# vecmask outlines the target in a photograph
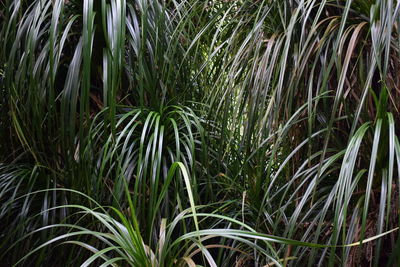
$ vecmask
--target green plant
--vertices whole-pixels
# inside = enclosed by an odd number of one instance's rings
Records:
[[[241,1],[63,0],[5,0],[0,5],[0,121],[0,257],[6,265],[13,264],[33,250],[25,260],[37,265],[60,264],[78,265],[89,259],[96,265],[104,260],[114,264],[151,265],[174,265],[179,260],[191,266],[195,264],[225,266],[267,265],[271,263],[293,266],[301,264],[325,266],[394,265],[399,263],[400,240],[396,229],[399,225],[400,148],[396,126],[399,122],[399,81],[396,75],[399,63],[399,18],[400,2],[396,0],[333,0]],[[60,239],[82,245],[65,254],[56,241]],[[170,233],[164,251],[160,252],[160,235]],[[99,249],[92,255],[84,250],[89,246]],[[361,241],[360,246],[343,246]],[[173,172],[177,165],[182,172]]]

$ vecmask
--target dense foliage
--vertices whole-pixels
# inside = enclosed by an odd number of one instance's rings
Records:
[[[37,266],[187,266],[344,266],[394,266],[400,264],[400,237],[397,230],[400,222],[400,144],[398,139],[400,118],[400,3],[396,0],[214,0],[3,0],[0,6],[0,265]]]

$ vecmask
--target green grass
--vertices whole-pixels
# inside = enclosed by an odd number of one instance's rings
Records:
[[[5,0],[0,5],[0,214],[0,260],[6,266],[90,266],[365,266],[397,266],[399,262],[400,183],[399,100],[400,2],[393,0],[206,1],[192,0],[175,1],[127,0],[33,0]]]

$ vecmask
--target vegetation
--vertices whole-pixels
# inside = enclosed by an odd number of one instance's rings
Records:
[[[400,262],[399,210],[400,162],[399,124],[400,82],[400,3],[396,0],[239,0],[235,1],[167,0],[4,0],[0,4],[0,260],[4,266],[299,266],[398,266]]]

